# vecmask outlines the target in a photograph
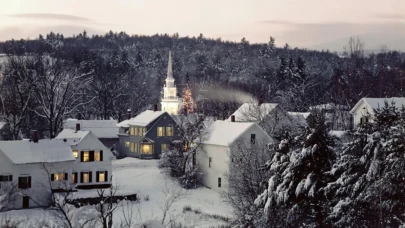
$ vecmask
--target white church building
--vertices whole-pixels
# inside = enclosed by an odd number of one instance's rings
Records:
[[[174,83],[175,81],[173,77],[172,61],[171,52],[169,52],[168,68],[167,72],[167,76],[165,85],[163,88],[163,96],[161,102],[161,110],[167,112],[171,115],[178,115],[181,109],[182,105],[182,99],[177,96],[177,88]]]

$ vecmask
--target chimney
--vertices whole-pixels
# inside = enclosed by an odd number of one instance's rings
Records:
[[[76,123],[76,132],[80,131],[80,123]]]
[[[131,109],[128,109],[127,112],[127,118],[128,120],[131,119]]]
[[[34,143],[38,143],[38,135],[37,130],[33,130],[32,133],[32,142]]]
[[[264,96],[260,95],[258,101],[258,107],[259,105],[260,107],[263,102],[263,97]]]
[[[156,103],[154,106],[154,112],[158,111],[158,108]]]
[[[235,115],[231,115],[231,122],[235,122]]]

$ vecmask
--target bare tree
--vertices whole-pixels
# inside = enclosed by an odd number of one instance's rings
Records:
[[[98,189],[97,192],[98,196],[100,200],[96,207],[95,207],[99,214],[98,216],[99,220],[101,223],[103,228],[112,228],[113,226],[113,215],[115,211],[119,206],[119,204],[115,202],[114,198],[117,195],[118,187],[111,184],[109,189],[108,190],[104,189]],[[110,179],[111,180],[112,179],[112,175]]]
[[[165,184],[162,184],[160,189],[164,197],[163,201],[162,202],[161,201],[159,206],[162,211],[162,217],[161,224],[164,225],[164,224],[169,212],[173,205],[175,203],[183,197],[187,195],[186,194],[183,189],[180,188],[174,185],[167,182],[163,183]]]
[[[19,191],[18,186],[16,182],[0,182],[0,212],[12,209],[14,205],[14,204],[19,196]]]
[[[72,64],[60,58],[41,55],[37,55],[36,60],[37,68],[35,73],[36,80],[34,92],[34,97],[38,104],[38,108],[34,110],[36,114],[48,121],[49,137],[54,138],[56,134],[60,129],[64,118],[70,114],[75,112],[77,108],[91,102],[91,99],[84,102],[80,99],[80,91],[84,88],[88,86],[91,81],[90,73],[81,73],[79,69]]]
[[[257,197],[257,195],[261,193],[263,189],[263,183],[269,178],[268,173],[261,168],[265,165],[266,161],[270,159],[271,155],[266,144],[259,142],[255,144],[241,140],[233,145],[230,150],[230,160],[229,165],[230,171],[226,175],[229,186],[229,191],[225,194],[227,200],[232,206],[234,208],[238,218],[244,220],[245,216],[251,213],[251,208],[254,208],[254,202]]]
[[[361,42],[358,36],[357,38],[354,37],[350,37],[348,43],[344,48],[344,55],[352,59],[360,59],[364,57],[364,43]]]
[[[0,74],[0,95],[2,116],[9,127],[11,135],[14,140],[21,139],[22,129],[26,120],[26,116],[29,111],[32,98],[35,81],[34,76],[35,62],[33,58],[29,56],[18,56],[8,55],[4,70],[4,74]]]

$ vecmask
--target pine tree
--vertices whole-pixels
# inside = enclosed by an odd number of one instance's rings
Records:
[[[328,208],[327,198],[324,195],[324,189],[330,181],[329,173],[334,159],[334,154],[331,148],[333,144],[333,140],[328,134],[326,130],[324,115],[319,112],[313,112],[308,122],[308,127],[304,133],[299,137],[293,140],[282,140],[273,159],[266,164],[272,174],[268,183],[268,189],[263,192],[256,200],[256,204],[264,207],[264,211],[268,219],[268,225],[275,227],[292,227],[307,226],[324,227],[325,225]],[[295,144],[301,146],[297,150],[290,146]]]

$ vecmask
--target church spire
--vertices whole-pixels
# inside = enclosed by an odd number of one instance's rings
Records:
[[[167,72],[167,79],[174,79],[173,76],[172,62],[171,51],[169,51],[168,67]]]

